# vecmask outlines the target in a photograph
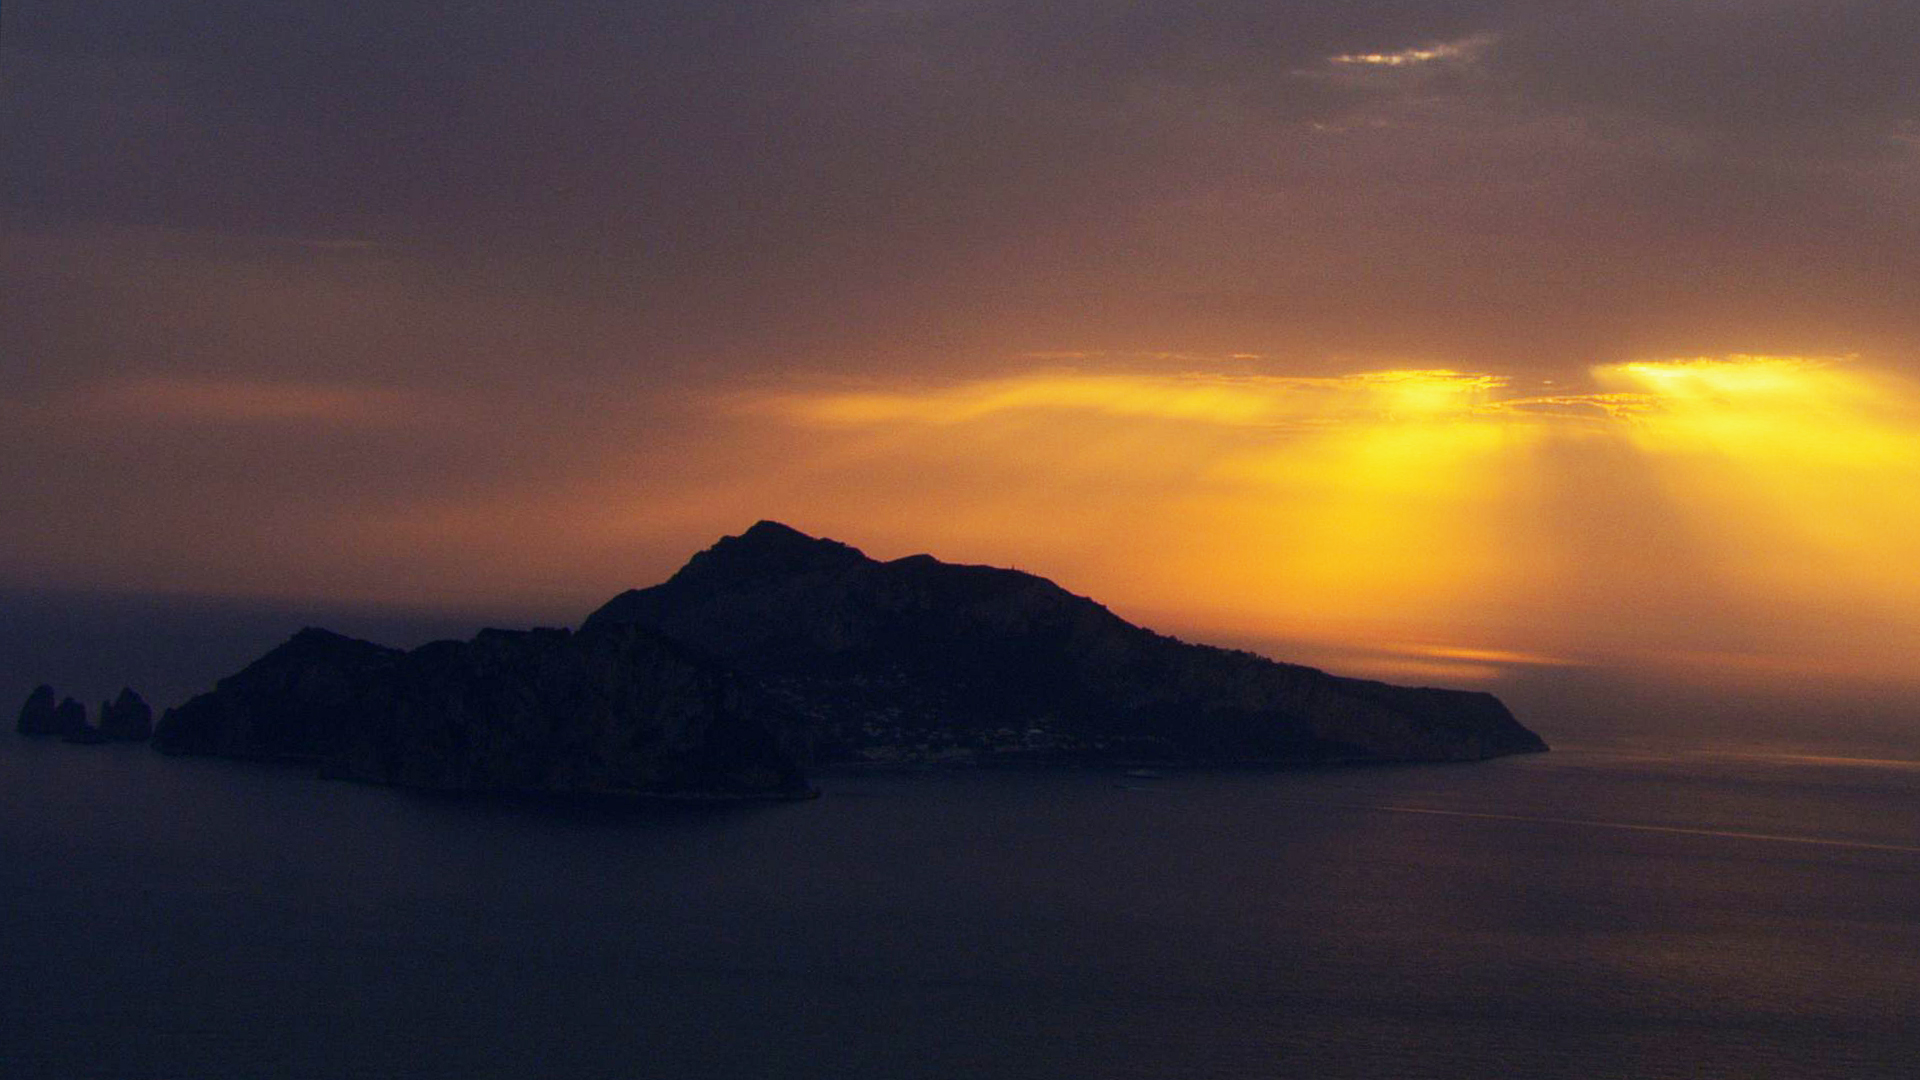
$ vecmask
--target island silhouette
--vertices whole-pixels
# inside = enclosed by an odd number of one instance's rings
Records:
[[[314,762],[325,775],[436,790],[684,798],[796,797],[812,793],[805,772],[821,766],[908,764],[1310,765],[1474,760],[1547,749],[1494,695],[1346,678],[1233,650],[1185,642],[1129,623],[1098,603],[1025,571],[944,562],[926,554],[879,562],[849,545],[765,520],[698,553],[664,583],[620,594],[589,615],[579,629],[483,630],[470,640],[432,642],[408,652],[310,627],[159,719],[152,744],[163,753]],[[37,723],[50,704],[43,693],[28,703]]]

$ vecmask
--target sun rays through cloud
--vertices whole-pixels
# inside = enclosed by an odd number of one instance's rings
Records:
[[[1374,655],[1373,669],[1486,680],[1517,664],[1629,658],[1751,669],[1896,670],[1920,635],[1920,591],[1908,572],[1920,548],[1920,392],[1849,358],[1737,355],[1596,365],[1583,389],[1527,385],[1497,374],[1420,368],[1310,378],[1196,370],[1170,374],[1055,369],[946,385],[784,393],[746,400],[744,412],[801,432],[851,519],[943,522],[925,542],[1044,561],[1072,585],[1147,617],[1168,615],[1211,630],[1339,641]]]

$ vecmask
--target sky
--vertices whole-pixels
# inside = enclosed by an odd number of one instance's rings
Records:
[[[891,558],[917,552],[1029,569],[1156,628],[1383,677],[1476,686],[1604,666],[1687,670],[1737,682],[1920,679],[1920,112],[1920,5],[1881,2],[1127,3],[277,3],[266,0],[7,0],[0,26],[0,589],[362,604],[571,623],[616,591],[661,580],[693,551],[766,517]]]

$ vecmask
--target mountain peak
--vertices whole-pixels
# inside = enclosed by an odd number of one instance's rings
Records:
[[[1544,747],[1491,695],[1387,686],[1162,637],[1040,577],[990,566],[948,564],[926,554],[879,563],[848,545],[764,520],[699,552],[667,583],[620,594],[587,618],[586,630],[633,623],[688,644],[735,667],[809,718],[803,735],[816,752],[834,760],[907,760],[902,754],[983,756],[1052,753],[1100,759],[1154,758],[1209,761],[1466,760]]]
[[[847,567],[871,561],[857,549],[835,540],[813,537],[782,523],[762,519],[740,535],[729,535],[697,554],[674,576],[675,580],[699,580],[714,577],[726,579],[756,579]]]
[[[766,545],[777,544],[814,544],[824,542],[786,524],[768,519],[761,519],[737,537],[727,537],[722,540],[732,539]]]

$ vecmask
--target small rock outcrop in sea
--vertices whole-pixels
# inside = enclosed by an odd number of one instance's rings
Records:
[[[124,687],[114,699],[102,703],[99,714],[99,730],[106,739],[118,741],[146,741],[152,734],[153,713],[149,704],[137,693],[130,688]]]
[[[697,554],[666,583],[621,594],[588,617],[585,632],[635,624],[686,642],[736,665],[806,718],[805,733],[821,761],[1042,759],[1221,762],[1460,761],[1547,749],[1491,694],[1398,686],[1342,677],[1245,653],[1187,643],[1146,630],[1042,578],[1014,570],[944,563],[924,554],[882,563],[841,542],[810,537],[779,523],[762,522]]]
[[[99,729],[88,723],[85,706],[69,696],[63,699],[55,709],[55,724],[62,740],[71,743],[92,745],[108,741]]]
[[[437,642],[406,652],[309,628],[200,696],[162,715],[153,743],[162,752],[315,761],[327,775],[440,790],[578,795],[703,797],[796,796],[809,791],[781,735],[795,726],[783,707],[694,650],[642,628],[618,625],[589,632],[486,630],[470,641]]]
[[[101,705],[98,726],[88,723],[85,706],[71,697],[59,699],[51,686],[43,684],[34,689],[23,704],[17,723],[17,731],[22,735],[57,736],[68,742],[82,744],[97,744],[115,740],[140,741],[149,738],[152,726],[152,710],[140,695],[125,687],[116,698]]]
[[[60,733],[56,715],[57,697],[55,690],[50,685],[42,684],[33,689],[23,704],[18,716],[16,731],[22,735],[35,736],[56,735]]]

